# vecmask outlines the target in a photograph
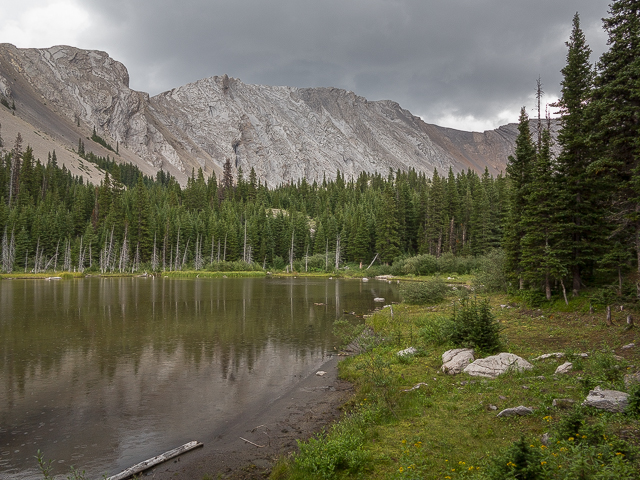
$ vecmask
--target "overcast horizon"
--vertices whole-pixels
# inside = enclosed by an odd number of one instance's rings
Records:
[[[128,68],[131,88],[153,95],[207,77],[226,74],[247,83],[296,87],[334,87],[349,90],[370,100],[393,100],[427,122],[456,129],[482,131],[516,121],[521,106],[534,110],[536,79],[540,76],[545,94],[543,103],[552,103],[558,97],[573,16],[577,10],[595,63],[607,47],[601,19],[608,15],[609,0],[548,0],[509,2],[494,0],[450,0],[444,3],[432,0],[353,0],[348,3],[331,0],[248,0],[236,1],[114,0],[108,3],[95,0],[24,0],[18,8],[11,0],[0,0],[1,11],[12,13],[0,19],[0,42],[12,43],[20,48],[47,48],[58,44],[105,51]]]

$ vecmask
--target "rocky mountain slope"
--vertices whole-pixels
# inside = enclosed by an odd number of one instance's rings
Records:
[[[37,136],[46,136],[69,153],[70,162],[77,161],[72,152],[80,138],[90,137],[94,129],[114,147],[118,144],[120,160],[135,162],[145,173],[152,174],[161,168],[173,174],[182,182],[195,170],[201,167],[207,176],[214,172],[219,176],[226,158],[246,173],[253,167],[260,178],[271,186],[304,177],[311,181],[334,177],[339,169],[347,178],[356,177],[361,171],[387,173],[390,169],[414,169],[431,175],[434,168],[445,175],[450,167],[456,172],[470,168],[482,172],[486,166],[493,175],[505,169],[507,157],[513,150],[517,131],[514,124],[481,133],[459,131],[427,124],[393,101],[370,101],[351,92],[333,88],[299,88],[250,85],[225,75],[204,79],[154,96],[130,90],[127,69],[104,52],[59,46],[43,49],[19,49],[9,44],[0,44],[0,96],[16,106],[15,115],[32,126]],[[113,154],[94,142],[85,141],[86,148],[100,155]],[[0,123],[10,122],[8,109],[0,106]],[[33,135],[21,133],[29,144]],[[46,157],[46,152],[36,152],[37,156]]]

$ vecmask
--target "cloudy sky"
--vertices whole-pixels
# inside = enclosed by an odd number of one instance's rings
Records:
[[[350,90],[370,100],[390,99],[431,123],[467,130],[483,130],[516,121],[521,105],[533,110],[536,80],[540,75],[548,103],[557,98],[573,14],[580,12],[582,27],[593,51],[592,62],[607,48],[601,18],[607,15],[609,0],[20,0],[0,0],[0,40],[21,47],[47,47],[61,44],[103,50],[128,67],[132,88],[154,94],[209,76],[227,74],[248,83],[302,87],[331,86]]]

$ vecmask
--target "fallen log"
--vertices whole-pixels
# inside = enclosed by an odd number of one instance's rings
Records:
[[[135,475],[182,454],[199,447],[203,446],[203,444],[197,441],[193,441],[188,443],[157,456],[137,464],[113,476],[106,478],[106,480],[123,480]]]

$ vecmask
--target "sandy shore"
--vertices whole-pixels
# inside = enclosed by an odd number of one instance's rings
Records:
[[[182,479],[201,480],[206,474],[212,478],[245,479],[256,479],[267,478],[272,466],[279,457],[297,450],[296,439],[306,439],[340,416],[340,408],[353,391],[351,384],[337,379],[337,365],[340,357],[332,356],[322,363],[314,371],[262,408],[238,418],[216,431],[207,439],[193,439],[205,443],[203,447],[147,471],[144,475],[156,479]],[[324,376],[315,375],[318,370],[327,372]],[[241,437],[259,446],[243,441]]]

